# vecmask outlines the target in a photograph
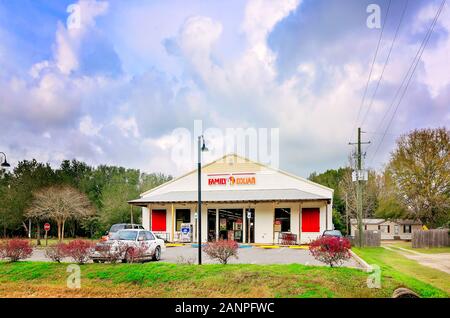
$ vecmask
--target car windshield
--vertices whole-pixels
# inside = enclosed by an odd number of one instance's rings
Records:
[[[123,231],[119,231],[113,234],[111,238],[113,240],[128,240],[132,241],[136,240],[137,232],[138,231],[133,231],[121,230]]]
[[[111,233],[116,232],[120,230],[125,228],[125,225],[123,224],[114,224],[116,225],[112,225],[110,229],[110,231]]]
[[[323,236],[324,235],[325,236],[340,236],[338,237],[342,236],[341,232],[337,230],[331,230],[333,231],[328,231],[324,232]]]

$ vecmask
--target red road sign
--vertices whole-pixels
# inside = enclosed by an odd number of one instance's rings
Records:
[[[45,223],[44,225],[44,229],[45,231],[49,231],[50,229],[50,224],[49,223]]]

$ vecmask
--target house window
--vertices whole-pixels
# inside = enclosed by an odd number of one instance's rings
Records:
[[[291,231],[290,226],[290,220],[291,212],[290,208],[276,208],[275,211],[275,222],[278,223],[278,222],[281,223],[281,232],[289,232]]]
[[[190,209],[177,209],[176,212],[176,231],[181,231],[181,224],[184,223],[190,223]]]
[[[406,233],[411,233],[411,225],[403,225],[403,232]]]
[[[379,225],[378,228],[382,233],[390,233],[390,226],[388,225]]]

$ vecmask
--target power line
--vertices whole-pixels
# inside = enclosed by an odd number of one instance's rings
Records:
[[[406,10],[408,6],[409,0],[406,0],[405,5],[402,12],[398,25],[396,29],[395,34],[393,39],[386,59],[381,73],[376,85],[375,89],[373,93],[368,107],[363,117],[362,121],[361,126],[363,126],[372,106],[379,87],[382,80],[383,76],[391,55],[394,45],[398,35],[401,24],[405,15]]]
[[[370,164],[371,165],[376,155],[379,150],[382,143],[387,133],[399,107],[407,91],[412,78],[419,63],[422,55],[436,24],[439,17],[446,2],[446,0],[443,0],[440,5],[432,22],[417,52],[410,66],[403,79],[401,84],[397,90],[393,100],[385,114],[379,125],[381,128],[382,123],[386,117],[390,110],[394,104],[406,80],[406,84],[398,102],[391,117],[379,143],[372,157]]]
[[[362,108],[364,104],[368,88],[372,74],[374,66],[378,53],[384,30],[389,12],[391,4],[391,0],[389,0],[388,6],[385,17],[377,44],[373,60],[371,66],[368,78],[366,84],[361,102],[356,119],[356,120],[352,129],[352,133],[350,139],[353,137],[353,132],[355,129],[359,120]]]

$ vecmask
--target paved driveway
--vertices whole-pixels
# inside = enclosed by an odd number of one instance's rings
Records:
[[[429,254],[421,253],[416,251],[410,250],[400,247],[393,247],[386,245],[388,246],[383,246],[384,248],[401,254],[407,258],[414,260],[423,265],[436,269],[440,270],[450,275],[450,253]]]
[[[231,264],[287,264],[296,263],[308,265],[325,265],[317,261],[311,256],[308,250],[298,249],[294,249],[286,247],[282,247],[275,249],[265,249],[257,247],[252,247],[250,248],[239,248],[238,259],[231,258],[229,262]],[[173,263],[197,263],[198,248],[194,248],[189,245],[178,247],[167,247],[165,253],[163,253],[161,261]],[[39,261],[49,261],[46,257],[43,249],[35,249],[30,260]],[[353,258],[352,258],[343,264],[343,266],[361,268],[361,265]],[[202,253],[202,259],[204,264],[216,263],[218,262],[210,260],[208,256],[204,253]],[[67,262],[71,260],[66,259]]]

